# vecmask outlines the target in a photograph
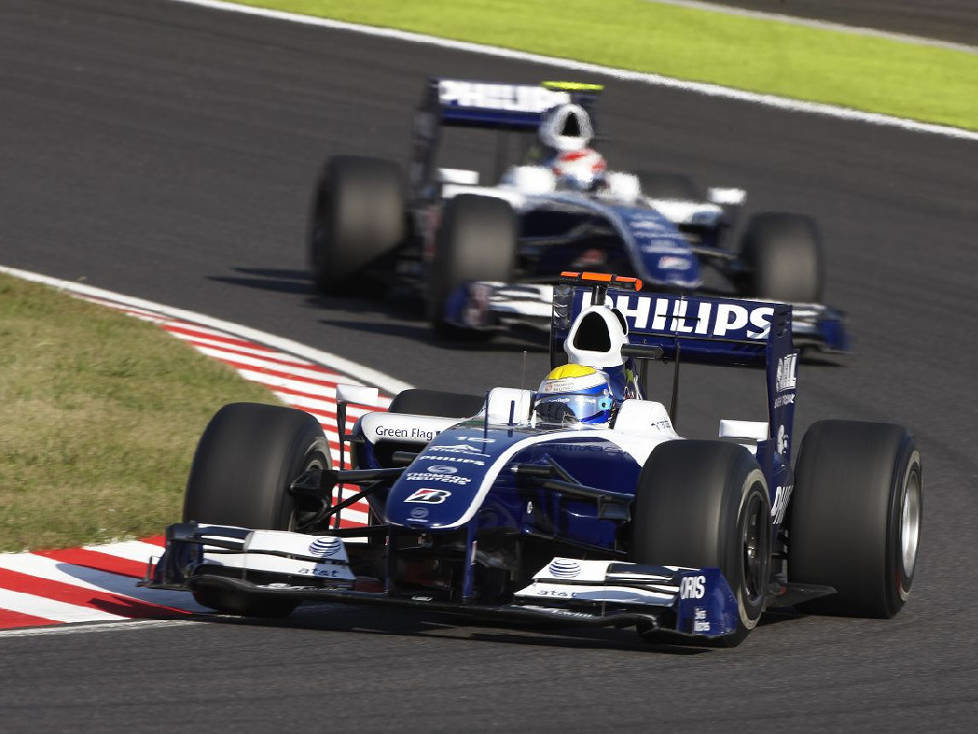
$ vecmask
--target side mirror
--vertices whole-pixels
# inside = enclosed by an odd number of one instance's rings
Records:
[[[338,402],[352,403],[360,405],[377,406],[379,399],[379,390],[374,387],[369,387],[360,385],[338,384],[336,388],[336,398]]]

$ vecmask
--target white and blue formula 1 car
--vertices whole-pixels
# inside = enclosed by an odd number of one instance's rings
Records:
[[[714,188],[704,193],[682,173],[608,171],[602,157],[588,147],[594,133],[601,86],[575,83],[509,84],[432,78],[415,115],[410,166],[406,185],[399,165],[391,161],[357,156],[335,156],[325,163],[314,196],[307,241],[315,282],[323,293],[344,293],[365,274],[394,289],[424,298],[430,319],[442,335],[484,333],[520,327],[548,328],[553,285],[562,269],[585,270],[633,275],[660,292],[707,293],[706,269],[716,271],[738,297],[793,303],[795,346],[840,353],[849,350],[844,315],[822,304],[824,263],[818,227],[810,217],[781,211],[752,214],[739,240],[733,241],[734,222],[746,195],[742,189]],[[576,163],[559,162],[581,156],[582,162],[594,158],[599,174],[587,185],[566,171]],[[553,158],[543,153],[546,140],[582,149]],[[446,157],[484,170],[444,167]],[[447,131],[464,129],[464,145]]]
[[[395,397],[388,412],[365,412],[340,447],[350,446],[353,470],[335,470],[321,427],[312,416],[290,408],[234,403],[217,412],[199,442],[186,491],[183,521],[166,529],[166,551],[144,582],[150,587],[189,590],[198,602],[228,614],[285,616],[304,600],[397,605],[489,618],[635,627],[646,637],[739,643],[769,608],[798,605],[805,610],[889,618],[901,609],[913,584],[922,510],[921,460],[911,435],[899,425],[825,420],[807,430],[796,466],[791,466],[798,360],[791,340],[791,307],[732,299],[643,294],[634,280],[580,273],[555,289],[552,363],[604,376],[610,388],[598,398],[606,412],[598,423],[583,421],[568,396],[499,386],[483,397],[411,389]],[[643,396],[644,364],[659,359],[760,367],[767,385],[767,421],[723,420],[717,438],[685,439],[674,430],[676,385],[671,408]],[[342,510],[363,497],[370,503],[372,524],[358,528],[340,527]],[[360,487],[342,500],[341,484]]]

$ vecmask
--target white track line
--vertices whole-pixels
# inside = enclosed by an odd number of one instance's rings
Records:
[[[949,126],[922,122],[879,113],[865,112],[829,104],[803,101],[772,95],[749,92],[719,85],[686,81],[660,75],[519,51],[500,47],[469,42],[455,41],[419,33],[370,26],[249,6],[242,6],[219,0],[170,0],[176,2],[222,11],[262,17],[335,30],[349,31],[402,42],[427,44],[449,49],[520,61],[549,65],[621,80],[677,89],[711,97],[758,104],[790,112],[813,114],[887,127],[892,127],[911,132],[940,135],[945,137],[978,142],[978,132]]]
[[[189,620],[127,620],[115,622],[106,622],[94,624],[80,624],[69,626],[53,626],[26,628],[17,628],[0,630],[0,638],[34,637],[41,636],[70,635],[111,632],[122,630],[139,630],[147,628],[184,626],[201,624],[205,622]]]
[[[0,608],[49,620],[65,623],[95,621],[119,621],[127,618],[96,609],[54,600],[42,596],[0,588]]]
[[[860,26],[854,26],[833,22],[779,13],[766,12],[695,0],[644,0],[649,2],[728,15],[778,22],[798,26],[894,41],[918,45],[934,47],[974,54],[978,54],[978,47],[965,44]]]
[[[185,592],[143,588],[136,586],[136,579],[114,573],[66,563],[53,559],[29,553],[0,556],[0,567],[30,576],[102,593],[111,594],[148,603],[196,612],[212,611],[195,603],[190,595]],[[96,551],[105,552],[104,547],[92,546]],[[48,614],[29,613],[49,618]],[[0,607],[7,607],[0,601]]]

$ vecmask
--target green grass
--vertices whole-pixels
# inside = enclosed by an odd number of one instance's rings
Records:
[[[196,441],[210,417],[222,403],[240,400],[275,402],[274,396],[264,388],[241,379],[232,369],[204,356],[152,325],[39,285],[0,275],[0,404],[4,409],[0,428],[0,551],[60,547],[156,534],[180,517],[183,491]]]
[[[693,80],[978,130],[978,55],[881,39],[632,0],[416,0],[238,0],[242,3],[483,43]],[[418,70],[419,75],[433,72],[451,76],[451,68]],[[494,78],[491,61],[487,63],[484,77]]]

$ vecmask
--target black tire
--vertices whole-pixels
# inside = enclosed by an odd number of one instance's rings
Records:
[[[224,406],[212,418],[198,443],[185,492],[183,520],[260,529],[289,530],[299,509],[287,487],[304,471],[313,466],[330,467],[329,449],[321,426],[314,417],[302,411],[277,406],[249,403],[237,403]],[[252,599],[238,593],[202,589],[194,594],[198,602],[226,613],[254,616],[286,616],[296,605],[295,601],[274,599]]]
[[[839,593],[805,603],[799,608],[809,612],[882,618],[892,617],[901,609],[910,592],[914,578],[923,507],[920,454],[906,429],[895,424],[842,421],[824,421],[813,424],[805,433],[795,474],[796,481],[790,508],[788,570],[790,581],[834,586]]]
[[[392,401],[389,407],[389,412],[396,413],[446,417],[453,418],[468,418],[478,413],[482,408],[485,400],[483,396],[419,389],[408,389],[398,394]]]
[[[445,201],[429,275],[428,312],[430,321],[438,332],[444,336],[454,336],[457,330],[447,328],[442,319],[445,302],[458,285],[468,281],[511,281],[515,265],[517,238],[517,222],[515,213],[507,201],[493,197],[464,194]]]
[[[313,201],[307,238],[309,257],[317,289],[325,293],[345,293],[353,289],[352,277],[393,248],[405,238],[405,196],[400,168],[393,162],[366,157],[350,156],[336,156],[328,160],[320,175]]]
[[[741,257],[745,270],[740,286],[745,296],[795,303],[820,302],[823,292],[824,271],[820,235],[814,220],[807,216],[787,213],[768,212],[753,215],[749,221],[741,242]]]
[[[654,449],[644,466],[638,482],[632,521],[631,559],[638,563],[678,565],[696,568],[720,567],[738,601],[740,615],[737,631],[732,635],[718,640],[719,644],[738,645],[757,624],[764,609],[771,570],[770,501],[765,479],[754,457],[740,445],[718,441],[679,440],[662,443]]]
[[[636,174],[639,179],[642,195],[650,198],[657,199],[691,201],[700,201],[704,199],[703,193],[690,177],[683,174],[663,172],[638,171]]]

